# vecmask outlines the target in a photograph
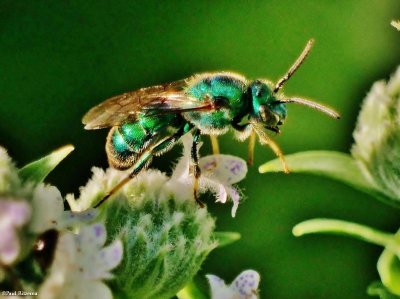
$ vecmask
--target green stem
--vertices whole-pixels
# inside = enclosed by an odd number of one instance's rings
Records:
[[[362,225],[345,221],[330,219],[312,219],[300,223],[295,226],[292,231],[296,237],[314,233],[323,233],[344,235],[352,237],[371,243],[385,247],[396,253],[396,254],[400,252],[400,244],[393,235]]]

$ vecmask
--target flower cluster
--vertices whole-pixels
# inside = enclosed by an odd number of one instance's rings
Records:
[[[193,196],[193,176],[190,171],[190,158],[191,136],[187,135],[182,138],[183,146],[183,154],[170,177],[156,170],[151,169],[143,171],[127,184],[116,194],[100,206],[100,218],[105,222],[109,238],[121,239],[124,249],[124,260],[115,273],[116,278],[109,283],[118,298],[170,298],[186,285],[196,273],[210,251],[218,246],[218,241],[213,234],[215,222],[206,209],[199,208]],[[224,155],[202,157],[199,162],[202,173],[199,182],[199,192],[212,191],[218,201],[224,203],[230,198],[235,203],[231,213],[234,217],[240,199],[239,192],[231,185],[245,178],[247,170],[246,162],[236,157]],[[76,200],[73,195],[68,195],[67,199],[73,211],[83,211],[97,203],[112,187],[126,177],[128,173],[110,169],[104,170],[93,168],[93,177],[81,191],[80,197]]]
[[[86,225],[98,215],[95,210],[89,209],[81,213],[75,213],[71,211],[64,211],[64,201],[59,191],[56,187],[42,183],[45,177],[73,148],[67,146],[38,161],[32,163],[18,171],[4,149],[0,148],[0,286],[2,290],[31,293],[36,292],[42,298],[73,298],[78,289],[81,295],[74,298],[91,298],[83,295],[82,289],[89,287],[93,293],[104,294],[102,298],[112,298],[111,293],[102,280],[111,277],[109,271],[116,267],[122,259],[122,247],[121,242],[117,240],[107,247],[102,248],[105,242],[105,230],[102,224]],[[55,260],[46,261],[53,255]],[[57,244],[53,249],[51,244]],[[50,262],[51,268],[47,267]]]
[[[93,175],[86,186],[82,187],[79,198],[75,199],[73,195],[65,196],[71,210],[64,210],[64,200],[57,187],[42,183],[44,178],[71,151],[72,147],[63,148],[18,170],[14,166],[6,151],[0,148],[0,285],[2,289],[8,290],[37,292],[39,297],[44,299],[67,298],[171,298],[187,285],[200,268],[207,255],[216,247],[225,245],[238,239],[237,233],[214,232],[216,222],[207,210],[198,207],[193,194],[193,175],[190,170],[190,157],[191,135],[182,137],[183,154],[170,177],[159,171],[150,169],[142,172],[97,209],[91,208],[128,174],[111,168],[105,171],[93,167]],[[218,202],[225,203],[229,200],[233,201],[232,216],[235,216],[240,200],[240,191],[231,185],[243,180],[247,172],[246,162],[239,158],[227,155],[213,155],[200,158],[199,163],[202,174],[199,180],[199,193],[211,192]],[[230,298],[255,298],[259,277],[255,271],[246,271],[240,275],[229,288],[221,282],[216,286],[216,276],[209,276],[213,298],[220,298],[221,294],[230,294]],[[33,272],[28,275],[14,274]]]
[[[101,281],[104,279],[109,279],[113,277],[109,271],[113,269],[121,262],[123,254],[122,244],[120,240],[116,240],[111,244],[103,248],[106,240],[106,231],[103,224],[96,223],[92,225],[82,227],[78,235],[70,232],[63,232],[59,237],[54,259],[48,277],[44,282],[39,291],[43,299],[95,298],[102,299],[111,299],[112,295],[111,290]]]

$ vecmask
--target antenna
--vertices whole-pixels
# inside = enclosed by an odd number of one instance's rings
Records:
[[[281,104],[279,103],[296,103],[307,106],[322,112],[328,115],[333,118],[337,119],[341,118],[340,117],[339,113],[338,113],[332,109],[321,104],[308,100],[300,98],[291,98],[283,100],[279,100],[273,103]]]
[[[314,39],[310,39],[307,43],[304,49],[293,65],[292,65],[288,71],[277,83],[273,91],[275,93],[277,92],[281,89],[285,82],[289,80],[292,75],[294,74],[304,61],[308,55],[313,45],[314,41]]]

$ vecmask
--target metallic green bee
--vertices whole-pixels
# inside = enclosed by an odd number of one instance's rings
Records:
[[[211,136],[214,153],[218,153],[218,145],[216,136],[224,134],[232,128],[236,133],[241,141],[250,137],[249,148],[249,165],[253,160],[253,151],[257,135],[261,143],[269,145],[282,162],[284,171],[289,172],[283,155],[277,144],[267,135],[266,130],[278,133],[287,116],[286,103],[293,103],[303,104],[323,112],[334,118],[339,118],[339,114],[332,110],[317,103],[299,98],[286,98],[280,91],[285,82],[292,76],[305,59],[312,47],[313,40],[310,40],[301,54],[291,68],[275,85],[265,80],[259,80],[249,81],[240,75],[227,72],[199,74],[186,79],[166,84],[141,89],[113,97],[94,107],[82,118],[87,130],[111,127],[106,144],[106,148],[109,164],[113,167],[122,170],[132,168],[131,174],[112,189],[106,197],[97,204],[97,207],[149,164],[154,156],[160,155],[167,151],[178,141],[180,137],[189,132],[193,133],[193,142],[191,154],[194,178],[194,196],[199,205],[203,206],[197,195],[198,181],[200,174],[200,169],[198,165],[198,145],[201,134]]]

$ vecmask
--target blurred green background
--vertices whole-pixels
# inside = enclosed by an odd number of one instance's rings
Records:
[[[75,144],[75,151],[47,180],[60,187],[63,193],[77,192],[89,177],[91,165],[107,167],[104,145],[106,130],[84,131],[80,118],[92,106],[113,95],[138,88],[175,80],[205,71],[232,70],[253,78],[266,78],[276,81],[288,68],[298,55],[309,38],[314,37],[316,42],[309,59],[284,88],[287,95],[299,95],[328,104],[342,113],[342,120],[336,121],[304,107],[290,106],[288,122],[276,139],[286,154],[307,150],[327,149],[348,152],[352,142],[352,133],[361,101],[375,80],[388,77],[400,63],[400,33],[389,25],[390,21],[400,17],[400,0],[294,1],[8,1],[2,0],[0,6],[0,144],[7,148],[20,166],[66,143]],[[252,267],[262,273],[261,297],[274,299],[295,298],[368,298],[365,287],[377,278],[376,261],[382,249],[355,240],[329,236],[315,236],[296,239],[291,234],[291,228],[300,221],[314,217],[332,217],[359,222],[394,232],[400,225],[399,212],[364,194],[359,193],[339,183],[307,175],[258,174],[257,165],[275,157],[269,149],[257,146],[255,164],[241,185],[248,199],[240,205],[236,219],[230,217],[230,207],[209,202],[208,207],[217,217],[218,230],[239,231],[243,236],[241,241],[212,253],[200,273],[214,273],[230,281],[242,270]],[[222,152],[247,157],[247,145],[238,143],[229,133],[221,141]],[[152,165],[167,171],[178,156],[179,147],[157,160]],[[210,152],[208,139],[204,138],[203,155]]]

